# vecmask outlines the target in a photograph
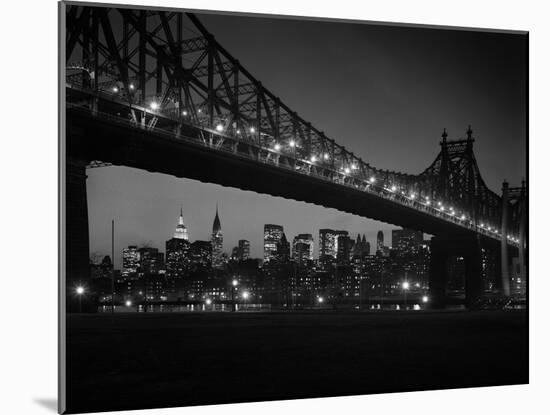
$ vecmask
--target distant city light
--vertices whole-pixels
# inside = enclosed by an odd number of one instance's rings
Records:
[[[351,170],[352,169],[354,170],[358,168],[356,164],[352,164],[351,166]]]
[[[289,142],[289,146],[291,147],[295,147],[296,144],[294,140],[290,140]]]
[[[243,299],[247,299],[249,297],[249,293],[246,291],[242,293],[242,295]]]
[[[239,128],[238,130],[237,128],[236,133],[236,134],[240,134],[241,133]]]
[[[159,104],[157,102],[153,101],[152,103],[151,101],[150,108],[153,110],[157,110],[159,108]]]
[[[327,160],[329,159],[329,154],[328,153],[324,153],[324,159]]]
[[[216,131],[221,132],[224,130],[224,126],[222,124],[218,124],[216,127]]]
[[[76,289],[76,293],[79,295],[82,295],[83,294],[85,290],[84,291],[84,287],[80,286],[79,285]]]
[[[187,116],[188,114],[187,110],[184,110],[182,113],[183,116]]]
[[[315,155],[312,155],[310,159],[312,163],[313,162],[316,162],[317,159]]]
[[[207,304],[205,305],[210,305],[212,304],[212,300],[209,298],[207,298],[205,302]]]
[[[461,220],[465,220],[466,218],[466,217],[463,213],[460,218]]]
[[[255,133],[255,128],[254,127],[250,127],[250,131],[249,129],[250,133]]]
[[[427,303],[429,300],[428,296],[424,295],[422,298],[422,302],[425,303]]]
[[[440,200],[438,203],[438,206],[442,206],[442,202]]]
[[[200,108],[199,107],[197,112],[199,113],[202,113],[202,109]]]
[[[345,173],[348,174],[350,173],[350,169],[346,167],[344,170]]]
[[[416,194],[412,193],[411,195],[410,193],[410,198],[413,199],[417,198],[416,197]]]
[[[235,279],[233,279],[232,284],[233,286],[237,286],[238,285],[238,281]]]
[[[391,187],[391,191],[394,192],[398,189],[397,188],[395,185]]]
[[[318,300],[316,300],[320,303],[323,303],[324,299],[323,297],[318,297]]]
[[[126,300],[125,304],[128,308],[129,307],[133,304],[132,303],[130,300]]]
[[[119,91],[118,86],[117,88],[116,86],[112,88],[113,92],[117,93]]]
[[[408,281],[404,281],[402,284],[402,288],[405,290],[408,290],[410,287],[410,283]]]
[[[134,84],[131,83],[129,86],[130,91],[131,90],[134,90],[135,86],[134,88]]]
[[[369,180],[370,183],[375,183],[376,180],[375,177],[370,177]]]

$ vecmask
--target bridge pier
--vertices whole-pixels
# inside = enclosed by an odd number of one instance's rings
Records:
[[[66,253],[65,258],[66,264],[66,288],[67,312],[89,311],[93,310],[94,296],[90,278],[89,253],[89,237],[86,180],[86,162],[67,157],[65,182],[66,186],[66,201],[65,220],[66,232],[65,247]],[[76,291],[77,286],[83,286],[85,290],[80,296]]]
[[[431,242],[430,276],[429,280],[430,292],[430,303],[432,308],[444,308],[447,303],[447,283],[449,279],[449,275],[448,259],[452,256],[461,256],[464,258],[465,270],[465,282],[464,280],[466,306],[471,307],[481,296],[483,291],[482,274],[482,259],[481,248],[475,235],[470,236],[438,236],[432,237]]]

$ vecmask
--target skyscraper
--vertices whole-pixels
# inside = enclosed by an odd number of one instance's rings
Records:
[[[180,214],[178,224],[176,228],[176,230],[173,237],[177,239],[183,239],[188,241],[189,240],[188,233],[187,229],[184,223],[182,209],[182,207],[180,207]]]
[[[370,255],[370,243],[367,241],[366,240],[365,236],[363,233],[362,242],[362,246],[363,250],[362,254],[365,255]]]
[[[190,256],[189,251],[190,247],[189,240],[181,239],[174,237],[166,241],[166,267],[167,275],[172,278],[183,278],[189,269],[190,261]]]
[[[346,231],[346,234],[338,234],[336,237],[336,259],[338,264],[343,265],[348,264],[351,256],[351,252],[352,242],[353,242],[349,237]]]
[[[276,260],[281,263],[287,263],[290,259],[290,244],[287,239],[285,233],[284,235],[284,231],[280,240],[277,244],[276,255]]]
[[[250,242],[247,240],[239,240],[238,243],[238,259],[241,260],[245,260],[249,259],[250,255]]]
[[[173,238],[165,242],[166,252],[166,267],[167,275],[172,278],[183,278],[189,269],[190,261],[189,249],[190,245],[188,238],[188,233],[183,220],[182,208],[180,208],[180,214],[177,226]]]
[[[215,218],[213,223],[213,227],[211,239],[212,249],[212,268],[223,268],[224,264],[223,249],[223,235],[221,229],[221,225],[218,213],[218,208],[216,205],[216,213]]]
[[[377,248],[376,246],[377,252],[383,252],[384,242],[384,236],[383,231],[379,230],[377,234]]]
[[[137,246],[132,245],[123,249],[123,262],[122,273],[123,277],[127,278],[131,276],[136,276],[138,270],[140,257]]]
[[[311,234],[298,234],[293,240],[292,250],[292,254],[294,261],[300,265],[304,265],[308,261],[312,261],[314,252],[314,243],[313,238]]]
[[[328,229],[320,229],[319,234],[319,260],[321,264],[325,267],[330,264],[331,264],[336,260],[338,252],[338,236],[344,236],[348,237],[348,231],[343,231]]]
[[[268,262],[274,258],[276,254],[277,248],[278,243],[280,242],[283,235],[283,227],[279,225],[269,224],[264,224],[264,262]]]
[[[198,240],[192,243],[191,242],[190,250],[191,266],[194,267],[200,266],[204,268],[209,268],[212,264],[212,243],[209,241],[202,241]]]

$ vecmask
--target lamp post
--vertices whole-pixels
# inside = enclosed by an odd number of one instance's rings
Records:
[[[242,296],[244,303],[244,308],[246,311],[247,305],[247,300],[249,296],[249,295],[248,291],[244,291],[242,294]]]
[[[317,301],[318,301],[319,307],[319,309],[324,301],[324,298],[322,297],[318,297]]]
[[[402,286],[404,293],[404,303],[405,311],[407,308],[407,291],[410,287],[410,285],[408,281],[404,281],[402,284]]]
[[[232,285],[232,290],[231,288],[232,294],[232,311],[235,312],[236,310],[235,296],[235,292],[237,289],[238,284],[238,280],[234,279],[233,278]]]
[[[79,313],[82,313],[82,297],[85,291],[84,288],[85,287],[79,286],[76,288],[76,292],[78,296],[79,300]]]

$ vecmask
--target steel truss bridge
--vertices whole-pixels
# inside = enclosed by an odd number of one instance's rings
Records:
[[[376,168],[306,121],[259,81],[211,35],[193,13],[69,5],[66,11],[66,49],[67,155],[69,162],[79,160],[78,166],[96,167],[111,164],[121,164],[312,202],[430,233],[441,239],[493,244],[500,244],[503,258],[513,251],[523,255],[526,215],[526,186],[511,188],[504,182],[501,196],[490,190],[482,178],[473,152],[474,136],[469,126],[464,137],[449,141],[447,132],[443,129],[438,156],[422,173],[410,174]],[[227,167],[245,166],[249,176],[263,175],[271,182],[283,176],[282,187],[291,180],[305,185],[290,195],[281,190],[248,183],[242,174],[235,180],[210,175],[177,165],[176,152],[183,160],[191,154]],[[328,193],[320,196],[308,194],[304,186],[316,186],[342,196],[345,200],[331,202]],[[146,157],[166,143],[166,152]],[[140,150],[132,150],[134,142],[141,142]],[[118,147],[119,151],[109,152],[105,147]],[[503,278],[503,293],[510,293]],[[125,147],[133,156],[121,155]],[[507,261],[503,260],[503,273],[507,272]],[[84,174],[67,172],[74,178]],[[364,201],[359,208],[354,201]]]

